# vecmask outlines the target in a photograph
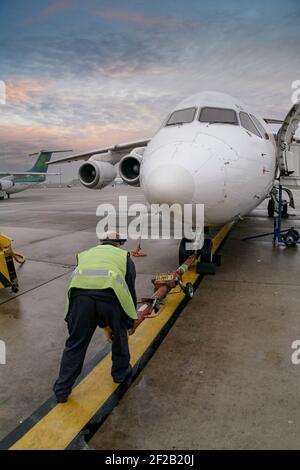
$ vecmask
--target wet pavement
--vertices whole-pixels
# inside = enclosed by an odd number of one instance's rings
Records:
[[[300,388],[300,368],[291,363],[291,343],[300,337],[300,249],[272,248],[271,238],[242,242],[241,237],[272,230],[272,221],[268,218],[264,203],[235,227],[222,249],[222,264],[215,276],[207,276],[200,285],[193,300],[185,309],[155,354],[117,407],[89,443],[90,448],[100,449],[300,448],[300,414],[298,403]],[[82,188],[54,188],[28,190],[0,203],[2,232],[14,238],[14,248],[25,254],[27,261],[18,271],[21,290],[15,296],[5,289],[0,290],[0,338],[7,343],[7,365],[0,365],[0,440],[49,398],[58,369],[60,358],[67,332],[63,317],[63,308],[69,276],[75,264],[76,253],[96,244],[97,205],[101,202],[115,202],[119,194],[129,195],[129,202],[144,202],[140,189],[121,185],[101,191],[89,191]],[[143,246],[149,257],[136,259],[138,297],[147,296],[152,292],[151,279],[155,272],[177,268],[178,241],[144,241]],[[106,344],[99,329],[89,348],[87,362]],[[300,229],[300,217],[297,211],[286,223]],[[300,208],[300,191],[295,196]],[[128,248],[134,248],[134,242],[130,242]]]

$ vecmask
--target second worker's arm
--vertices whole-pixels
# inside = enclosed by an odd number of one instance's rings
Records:
[[[135,288],[136,272],[135,265],[129,255],[127,259],[127,270],[125,279],[134,303],[135,307],[137,307],[137,297]]]

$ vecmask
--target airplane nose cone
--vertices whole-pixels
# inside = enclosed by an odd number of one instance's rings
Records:
[[[194,181],[190,172],[182,166],[175,164],[168,164],[170,165],[156,167],[147,177],[146,181],[143,181],[144,191],[147,199],[150,203],[155,204],[165,203],[170,205],[174,203],[178,203],[183,204],[192,202],[194,191]]]

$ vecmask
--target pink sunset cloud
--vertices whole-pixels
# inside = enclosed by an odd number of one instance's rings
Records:
[[[142,65],[133,63],[131,64],[127,64],[121,61],[117,61],[104,66],[100,65],[98,68],[99,72],[105,75],[110,77],[125,78],[139,75],[150,76],[159,76],[175,72],[173,68],[163,65],[155,64],[157,65],[147,64]]]
[[[119,10],[107,9],[108,10],[103,10],[96,12],[96,16],[97,15],[109,20],[121,21],[138,24],[142,25],[153,26],[161,26],[163,21],[161,17],[157,16],[149,16],[142,13],[135,13],[128,11],[123,10]]]
[[[191,20],[183,21],[178,18],[172,17],[165,17],[129,11],[117,9],[106,9],[95,12],[96,15],[108,20],[112,21],[116,21],[136,24],[141,26],[150,27],[157,27],[167,29],[171,27],[178,27],[178,26],[188,22],[191,27],[193,23]]]
[[[29,103],[33,99],[35,95],[40,94],[47,90],[50,84],[49,82],[40,81],[31,79],[19,80],[13,80],[6,83],[6,93],[7,103],[11,102],[15,104],[18,103]]]
[[[57,127],[46,127],[30,125],[5,124],[0,126],[0,133],[1,149],[3,154],[10,154],[12,149],[14,149],[16,141],[19,148],[24,148],[20,153],[24,155],[30,152],[48,148],[71,148],[75,151],[80,151],[109,146],[117,143],[130,141],[136,139],[149,137],[146,131],[137,131],[131,128],[127,128],[109,125],[103,126],[88,124],[80,129]]]
[[[19,24],[21,26],[30,26],[35,23],[46,19],[50,16],[70,6],[70,4],[74,1],[72,0],[56,0],[56,1],[52,3],[42,10],[37,14],[27,19],[26,19]]]

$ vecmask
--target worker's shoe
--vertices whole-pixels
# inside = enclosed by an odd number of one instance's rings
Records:
[[[130,377],[131,377],[132,373],[132,368],[130,364],[127,369],[124,371],[120,373],[116,373],[112,375],[114,383],[121,383]]]
[[[68,395],[64,396],[56,396],[57,403],[66,403],[68,400]]]

